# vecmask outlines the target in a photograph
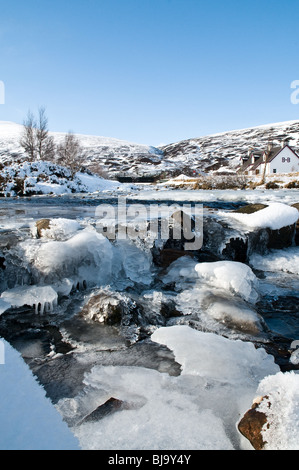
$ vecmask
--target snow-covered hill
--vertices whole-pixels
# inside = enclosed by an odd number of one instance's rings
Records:
[[[111,177],[118,175],[128,176],[129,175],[156,174],[156,166],[160,164],[163,157],[163,152],[157,148],[111,138],[97,136],[76,134],[81,144],[87,151],[86,167],[95,162],[99,163]],[[24,156],[23,150],[19,143],[23,128],[23,126],[12,122],[0,121],[0,162],[8,162]],[[51,132],[50,135],[52,135],[56,143],[60,143],[64,138],[64,133]]]
[[[188,167],[193,170],[204,172],[229,170],[233,170],[240,165],[240,157],[246,156],[250,148],[265,150],[269,142],[272,142],[274,146],[279,146],[284,139],[288,138],[290,146],[299,151],[299,120],[272,124],[221,133],[198,138],[190,139],[164,146],[160,149],[164,152],[164,163],[168,162],[169,167],[174,166]]]
[[[276,147],[288,137],[290,145],[299,152],[299,120],[297,120],[232,131],[190,139],[167,145],[160,148],[142,145],[105,137],[76,134],[81,144],[87,151],[86,167],[98,163],[109,176],[116,179],[120,177],[136,177],[160,175],[166,174],[175,176],[181,173],[189,175],[200,173],[235,171],[240,163],[240,157],[246,156],[250,148],[265,149],[270,140]],[[19,144],[20,136],[22,132],[22,126],[11,122],[0,121],[0,163],[10,162],[24,156],[23,150]],[[65,134],[61,133],[51,133],[58,144],[63,139]]]

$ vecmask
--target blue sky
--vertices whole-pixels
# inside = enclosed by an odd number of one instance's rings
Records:
[[[299,4],[298,0],[245,0],[241,2],[234,0],[31,0],[0,0],[0,79],[5,85],[5,104],[0,106],[0,119],[21,123],[29,108],[35,112],[40,105],[46,106],[50,129],[54,131],[84,133],[118,138],[144,144],[157,145],[229,130],[288,120],[299,119],[299,106],[291,103],[291,82],[299,79]]]

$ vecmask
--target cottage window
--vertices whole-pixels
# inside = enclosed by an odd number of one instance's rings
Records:
[[[277,169],[273,169],[273,173],[277,173]]]
[[[287,160],[286,159],[285,157],[282,157],[282,161],[283,163]]]

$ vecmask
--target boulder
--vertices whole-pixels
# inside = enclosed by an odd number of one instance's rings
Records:
[[[50,225],[50,219],[41,219],[36,222],[37,236],[39,238],[41,238],[43,236],[42,231],[43,230],[49,229]]]
[[[92,295],[79,313],[86,318],[96,322],[111,325],[121,324],[126,325],[133,323],[139,323],[140,317],[142,317],[143,312],[142,307],[128,296],[120,293],[102,289],[101,289]]]
[[[262,434],[262,430],[267,424],[267,415],[263,412],[259,411],[259,407],[260,403],[264,400],[268,400],[270,398],[268,396],[264,396],[259,398],[254,401],[252,406],[250,410],[248,410],[238,424],[238,428],[241,434],[248,439],[255,450],[263,450],[266,443],[263,438]],[[270,401],[268,404],[269,408],[271,406]]]

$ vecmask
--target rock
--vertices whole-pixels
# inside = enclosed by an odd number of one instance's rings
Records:
[[[162,247],[153,246],[152,252],[153,260],[156,265],[163,267],[167,267],[174,261],[183,256],[194,256],[194,251],[186,249],[186,244],[192,244],[197,245],[194,233],[193,239],[191,236],[195,228],[195,220],[183,211],[181,210],[177,210],[171,215],[168,222],[169,230],[169,234],[168,239],[164,240],[164,243]]]
[[[173,262],[179,258],[181,257],[190,255],[191,254],[187,252],[182,248],[183,249],[167,248],[161,248],[163,249],[159,251],[159,255],[155,256],[154,260],[156,264],[162,267],[167,267]]]
[[[233,211],[234,212],[236,213],[251,214],[267,207],[269,206],[262,204],[255,203],[257,204],[250,204],[242,207],[238,209]]]
[[[270,397],[265,396],[259,398],[254,401],[252,406],[250,410],[248,410],[238,424],[238,428],[242,435],[248,439],[255,450],[263,450],[266,443],[263,439],[262,432],[263,427],[267,424],[267,417],[265,413],[258,410],[260,403],[264,400],[266,400]],[[269,408],[271,406],[270,401],[268,404]]]
[[[267,247],[269,249],[281,249],[291,247],[293,244],[295,234],[296,226],[295,224],[290,226],[286,226],[276,230],[270,229],[266,229],[269,235]]]
[[[99,291],[91,296],[88,301],[83,307],[80,314],[93,321],[109,325],[124,324],[129,324],[133,322],[138,323],[138,320],[143,313],[141,307],[129,297],[117,292],[111,292],[107,290],[101,289]]]
[[[36,222],[37,236],[39,238],[41,238],[43,236],[42,231],[43,230],[49,229],[50,225],[50,219],[41,219]]]
[[[103,404],[98,407],[81,421],[79,425],[87,423],[94,422],[98,421],[111,414],[117,411],[119,411],[123,409],[128,409],[126,406],[125,402],[121,401],[112,397]]]

